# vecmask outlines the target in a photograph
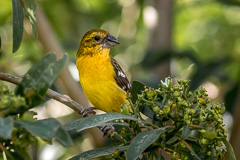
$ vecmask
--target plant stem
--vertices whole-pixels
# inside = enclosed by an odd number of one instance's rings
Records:
[[[66,105],[78,113],[81,114],[81,112],[84,108],[83,106],[78,103],[67,96],[61,94],[50,89],[48,89],[46,95],[46,96],[54,99]],[[19,77],[8,74],[1,72],[0,73],[0,80],[6,81],[14,84],[19,85],[21,83],[22,79]]]
[[[66,105],[75,111],[79,114],[81,114],[81,113],[84,108],[83,106],[78,103],[67,96],[61,94],[57,92],[50,89],[48,89],[46,95],[46,96],[54,99]],[[18,85],[21,83],[22,79],[19,77],[8,74],[1,72],[0,73],[0,80],[1,80],[12,83]],[[114,130],[110,132],[113,133],[115,133],[117,137],[122,137]],[[100,129],[101,129],[101,127],[97,127]]]

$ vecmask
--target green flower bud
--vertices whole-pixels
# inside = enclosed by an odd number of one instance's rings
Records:
[[[115,150],[112,154],[113,157],[118,157],[119,155],[119,151],[117,150]]]
[[[178,86],[174,85],[172,89],[174,90],[172,91],[179,91],[180,89]]]
[[[190,91],[187,96],[187,98],[189,98],[193,95],[192,91]]]
[[[164,115],[164,113],[161,109],[159,112],[159,115]]]
[[[158,113],[160,110],[161,109],[157,106],[156,106],[154,107],[153,108],[153,112],[157,114],[158,114]]]
[[[211,103],[211,99],[207,98],[209,99],[206,99],[205,103],[207,104]]]
[[[225,111],[226,109],[224,105],[222,103],[219,108],[219,113],[222,115]]]
[[[195,92],[195,95],[199,95],[199,91],[197,89]]]
[[[201,133],[205,133],[207,131],[205,129],[201,129],[200,132]]]
[[[177,97],[177,101],[180,102],[182,101],[182,98],[181,97]]]
[[[191,114],[195,114],[196,112],[196,110],[194,109],[190,109]]]
[[[218,108],[216,104],[213,104],[211,108],[214,109]]]
[[[208,142],[208,140],[204,138],[202,138],[201,140],[200,138],[200,143],[203,144],[207,144]]]
[[[211,156],[212,154],[211,150],[210,152],[209,150],[207,153],[208,156]]]
[[[182,142],[179,143],[182,148],[186,148],[186,145]]]
[[[185,114],[189,114],[191,110],[188,108],[186,108],[185,113]]]
[[[187,120],[184,122],[188,125],[192,124],[191,123],[191,120]]]
[[[206,93],[206,89],[202,87],[200,87],[200,93]]]
[[[162,133],[160,136],[161,138],[165,138],[166,137],[166,133]]]
[[[168,114],[170,111],[170,107],[168,106],[164,106],[163,111],[164,114]]]
[[[223,123],[223,119],[221,117],[216,120],[220,123]]]
[[[177,153],[175,151],[172,155],[173,160],[174,159],[177,159],[178,157]]]
[[[177,82],[182,86],[187,87],[187,85],[189,81],[190,80],[182,80]]]
[[[199,121],[203,122],[205,119],[205,117],[201,115],[199,117]]]
[[[175,97],[179,97],[180,96],[180,92],[176,91],[173,93],[174,98]]]
[[[206,104],[204,99],[200,98],[198,98],[199,103],[202,104]]]
[[[127,105],[123,103],[121,107],[121,113],[128,115],[129,115],[129,109]]]
[[[146,94],[148,98],[152,98],[155,94],[155,93],[154,89],[150,88],[146,91]]]
[[[175,102],[173,105],[172,103],[172,106],[173,108],[177,106]]]
[[[168,100],[168,106],[170,106],[174,103],[173,102],[172,100]]]

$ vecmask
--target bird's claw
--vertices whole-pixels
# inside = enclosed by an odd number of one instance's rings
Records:
[[[106,125],[102,127],[101,130],[104,134],[103,136],[107,136],[111,133],[114,132],[115,128],[111,125]]]
[[[81,115],[84,117],[86,117],[90,115],[94,115],[97,113],[93,110],[96,108],[92,107],[87,107],[89,108],[85,108],[81,111]]]

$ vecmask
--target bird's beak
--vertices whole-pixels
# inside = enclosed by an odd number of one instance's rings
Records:
[[[117,45],[120,44],[119,40],[115,37],[110,34],[108,34],[104,40],[103,43],[103,48],[112,48],[112,47]]]

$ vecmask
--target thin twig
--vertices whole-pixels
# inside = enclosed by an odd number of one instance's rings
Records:
[[[81,113],[84,108],[84,107],[67,96],[61,94],[50,89],[48,89],[46,95],[46,96],[56,100],[66,105],[71,108],[78,113],[81,114]],[[8,74],[1,72],[0,73],[0,80],[6,81],[14,84],[19,85],[21,82],[23,80],[19,77]],[[122,136],[121,136],[112,128],[113,129],[106,131],[108,132],[103,134],[107,134],[105,135],[109,136],[111,132],[112,135],[114,133],[116,136],[117,137],[124,140]],[[102,127],[98,126],[99,129],[101,130]],[[103,129],[102,132],[104,132]]]
[[[71,108],[78,113],[81,114],[81,113],[84,108],[83,106],[78,103],[67,96],[61,94],[50,89],[48,89],[46,95],[46,96],[56,100],[66,105]],[[14,84],[19,85],[21,83],[22,79],[22,78],[8,74],[1,72],[0,73],[0,80],[6,81]],[[120,135],[112,128],[113,129],[106,131],[108,132],[103,134],[107,134],[105,135],[109,136],[111,132],[112,135],[114,133],[118,138],[123,139],[121,135]],[[101,130],[102,127],[99,126],[97,127]],[[102,132],[104,132],[103,129]]]
[[[66,105],[78,113],[81,114],[81,112],[84,108],[83,106],[78,103],[67,96],[61,94],[50,89],[48,89],[46,95],[46,96],[56,100]],[[14,84],[18,85],[21,83],[22,79],[19,77],[15,76],[0,72],[0,80],[6,81]]]

